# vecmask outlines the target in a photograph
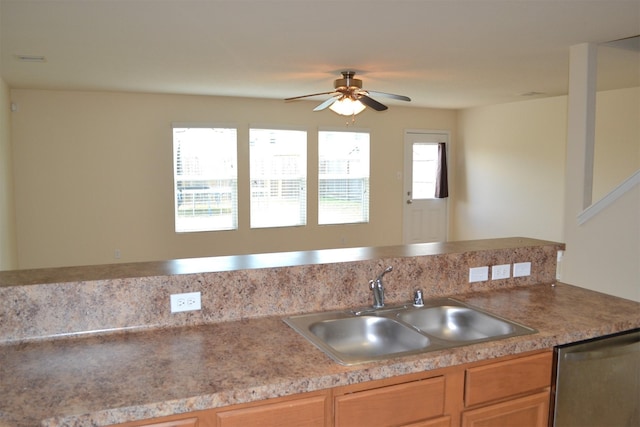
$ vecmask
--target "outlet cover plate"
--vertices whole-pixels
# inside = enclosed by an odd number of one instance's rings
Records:
[[[488,266],[481,266],[483,267],[478,267],[470,268],[469,273],[469,282],[471,283],[475,282],[486,281],[488,280],[488,276],[489,268]]]
[[[514,263],[514,267],[513,274],[514,277],[522,277],[529,276],[531,273],[531,262],[522,262],[520,263]]]
[[[511,265],[509,264],[502,264],[500,265],[494,265],[491,269],[492,275],[491,279],[493,280],[504,279],[510,278],[511,270]]]
[[[201,310],[201,292],[191,292],[189,293],[174,294],[170,295],[170,301],[171,313],[184,312],[186,311]]]

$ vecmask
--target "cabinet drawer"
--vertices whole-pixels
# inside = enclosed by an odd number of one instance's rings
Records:
[[[380,427],[389,426],[406,425],[442,415],[444,411],[445,381],[444,376],[429,379],[396,385],[339,396],[335,398],[335,427],[373,426]]]
[[[503,427],[507,426],[530,427],[547,427],[548,423],[548,413],[550,396],[548,391],[543,392],[507,401],[464,412],[462,416],[462,427]]]
[[[150,419],[128,422],[110,426],[111,427],[212,427],[215,423],[212,410],[205,410],[179,415],[174,415]]]
[[[144,424],[139,427],[199,427],[198,420],[197,418],[190,418],[186,419],[178,420]]]
[[[217,426],[222,427],[325,427],[325,418],[327,399],[325,395],[319,396],[285,401],[277,403],[265,404],[257,406],[225,411],[217,413]]]
[[[445,416],[434,419],[428,420],[401,426],[402,427],[451,427],[451,416]]]
[[[471,406],[501,399],[520,394],[543,389],[550,386],[551,382],[553,356],[552,351],[534,355],[467,369],[465,377],[465,406]]]

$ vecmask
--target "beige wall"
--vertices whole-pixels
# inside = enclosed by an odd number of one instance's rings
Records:
[[[572,284],[640,302],[640,185],[636,185],[632,190],[627,192],[614,203],[582,225],[576,224],[576,215],[571,215],[566,221],[572,225],[567,226],[567,246],[562,264],[561,276],[563,281]]]
[[[338,226],[317,226],[314,170],[317,159],[317,131],[319,126],[344,129],[347,120],[329,112],[312,112],[315,102],[286,103],[274,100],[145,94],[26,90],[12,90],[11,94],[20,111],[12,116],[15,163],[15,179],[20,268],[107,263],[115,262],[114,250],[121,250],[121,262],[219,255],[313,249],[348,246],[376,246],[400,244],[402,240],[402,183],[397,174],[403,170],[403,129],[451,130],[455,146],[456,111],[394,107],[382,113],[364,111],[350,127],[371,130],[371,207],[369,224]],[[240,181],[240,230],[227,232],[175,234],[173,225],[172,122],[206,122],[238,125],[240,141],[247,141],[249,125],[275,125],[303,127],[308,130],[310,163],[308,225],[303,227],[249,230],[247,180]],[[247,144],[240,143],[239,177],[248,175]],[[452,178],[456,169],[451,167]]]
[[[9,88],[1,78],[0,81],[0,270],[14,269],[18,267],[15,217],[12,152],[11,138],[10,111],[10,103]]]
[[[562,281],[622,297],[640,301],[640,184],[633,187],[585,222],[579,221],[579,216],[591,203],[592,171],[588,164],[594,151],[595,129],[597,123],[596,114],[603,117],[615,115],[601,114],[603,106],[596,103],[596,47],[590,43],[572,46],[570,53],[567,148],[564,230],[566,249],[561,272]],[[615,109],[623,108],[623,104]]]
[[[459,117],[456,196],[452,201],[452,240],[460,240],[521,235],[567,243],[560,273],[562,281],[622,297],[640,301],[640,186],[636,187],[585,224],[577,225],[577,211],[566,212],[565,191],[576,193],[582,190],[565,180],[568,98],[564,96],[470,109],[461,111]],[[638,119],[624,120],[630,99],[640,106],[640,91],[634,89],[598,94],[598,125],[606,132],[610,144],[607,162],[601,157],[599,167],[600,176],[609,180],[610,190],[615,185],[612,177],[621,178],[621,164],[609,159],[627,153],[632,158],[622,163],[632,165],[637,161]],[[628,166],[626,179],[634,171],[632,166]]]
[[[567,242],[565,225],[565,169],[567,125],[567,97],[557,97],[456,111],[396,107],[382,114],[364,112],[352,126],[372,131],[371,223],[355,226],[315,226],[317,204],[312,192],[314,182],[313,172],[309,177],[309,226],[268,230],[249,230],[246,208],[240,216],[240,231],[175,235],[173,231],[173,207],[171,141],[171,122],[208,122],[237,124],[245,141],[249,126],[262,124],[304,127],[309,131],[309,163],[317,161],[315,133],[319,127],[344,128],[345,121],[330,113],[312,113],[313,103],[286,103],[274,100],[140,94],[15,90],[10,93],[20,112],[2,114],[12,119],[18,240],[20,249],[20,268],[116,262],[113,251],[119,248],[123,256],[119,262],[348,246],[378,246],[402,243],[402,183],[396,176],[402,169],[403,129],[452,130],[450,220],[450,241],[518,235],[567,243],[562,279],[571,283],[633,299],[640,299],[640,243],[637,188],[588,223],[588,233]],[[246,144],[241,151],[241,169],[247,170]],[[616,107],[607,116],[617,121]],[[10,176],[1,183],[9,189]],[[239,200],[247,206],[246,193]]]
[[[566,137],[566,96],[468,109],[460,112],[457,146],[458,152],[456,167],[457,175],[456,197],[452,201],[452,240],[460,240],[523,235],[529,237],[562,242],[565,143]]]
[[[640,168],[640,87],[597,92],[596,100],[595,139],[592,198],[594,202],[600,199]]]

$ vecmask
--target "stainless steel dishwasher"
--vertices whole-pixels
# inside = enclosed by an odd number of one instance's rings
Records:
[[[557,427],[640,427],[640,329],[623,333],[556,347],[555,352],[555,361],[552,412],[553,417],[552,426]]]

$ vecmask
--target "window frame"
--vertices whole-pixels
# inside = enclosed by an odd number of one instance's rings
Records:
[[[308,221],[308,178],[309,172],[308,157],[309,137],[307,129],[298,127],[250,125],[248,131],[248,156],[249,170],[248,174],[249,190],[249,229],[260,229],[307,226]],[[293,199],[297,209],[280,211],[283,216],[274,221],[270,219],[259,219],[257,215],[262,211],[255,207],[260,202],[254,196],[254,183],[259,177],[262,182],[263,178],[252,175],[257,165],[253,163],[255,159],[252,155],[253,131],[264,132],[290,132],[300,133],[304,140],[301,150],[297,154],[287,155],[293,157],[299,154],[302,158],[301,164],[295,164],[295,170],[299,174],[293,174],[290,181],[296,182],[300,185],[298,198]],[[285,203],[282,199],[272,195],[273,187],[268,187],[269,194],[264,198],[268,200],[263,200],[264,208],[268,208],[279,203]],[[292,190],[282,186],[286,173],[275,174],[280,177],[280,184],[277,188],[282,198],[282,190]],[[287,222],[286,217],[297,219]]]
[[[322,226],[331,225],[364,224],[370,223],[370,201],[371,159],[371,132],[369,129],[353,128],[347,130],[334,128],[322,128],[318,130],[318,168],[317,172],[318,188],[318,225]],[[361,186],[362,190],[362,201],[359,208],[362,211],[358,219],[356,214],[353,220],[347,216],[341,218],[339,213],[327,211],[323,212],[323,203],[322,199],[324,194],[322,187],[328,178],[323,178],[323,170],[326,170],[326,166],[323,166],[323,156],[321,152],[323,142],[322,133],[329,133],[346,134],[350,133],[366,135],[367,139],[366,156],[366,175],[353,178],[357,181],[362,181]],[[340,219],[331,220],[323,219],[331,215]],[[348,192],[340,195],[343,197],[350,197]]]
[[[239,155],[238,150],[238,140],[239,130],[237,125],[216,123],[187,123],[173,122],[172,127],[173,199],[174,209],[174,231],[179,234],[190,233],[239,230],[238,219],[239,215],[238,202],[238,185],[239,181],[238,170]],[[233,131],[235,135],[234,146],[228,148],[231,169],[235,170],[235,178],[230,175],[226,177],[222,174],[215,178],[215,172],[207,172],[200,174],[180,174],[178,164],[184,159],[177,154],[182,147],[176,140],[176,133],[177,129],[192,129]],[[191,193],[192,198],[192,214],[196,208],[196,198],[199,194],[207,206],[210,214],[213,212],[212,205],[218,203],[217,209],[221,212],[229,206],[231,218],[221,220],[222,216],[215,217],[211,215],[204,215],[192,218],[190,226],[186,226],[187,221],[180,221],[181,217],[179,213],[184,193],[180,190],[179,181],[213,181],[217,180],[225,181],[231,181],[229,186],[220,187],[216,190],[211,187],[199,189],[195,187]],[[219,160],[207,157],[203,162],[210,167]],[[211,224],[216,220],[221,223],[226,221],[226,225],[218,226]],[[201,167],[199,158],[196,154],[195,159],[197,169]],[[221,206],[224,197],[224,207]],[[232,138],[230,134],[225,138]],[[197,187],[205,187],[201,185]]]

